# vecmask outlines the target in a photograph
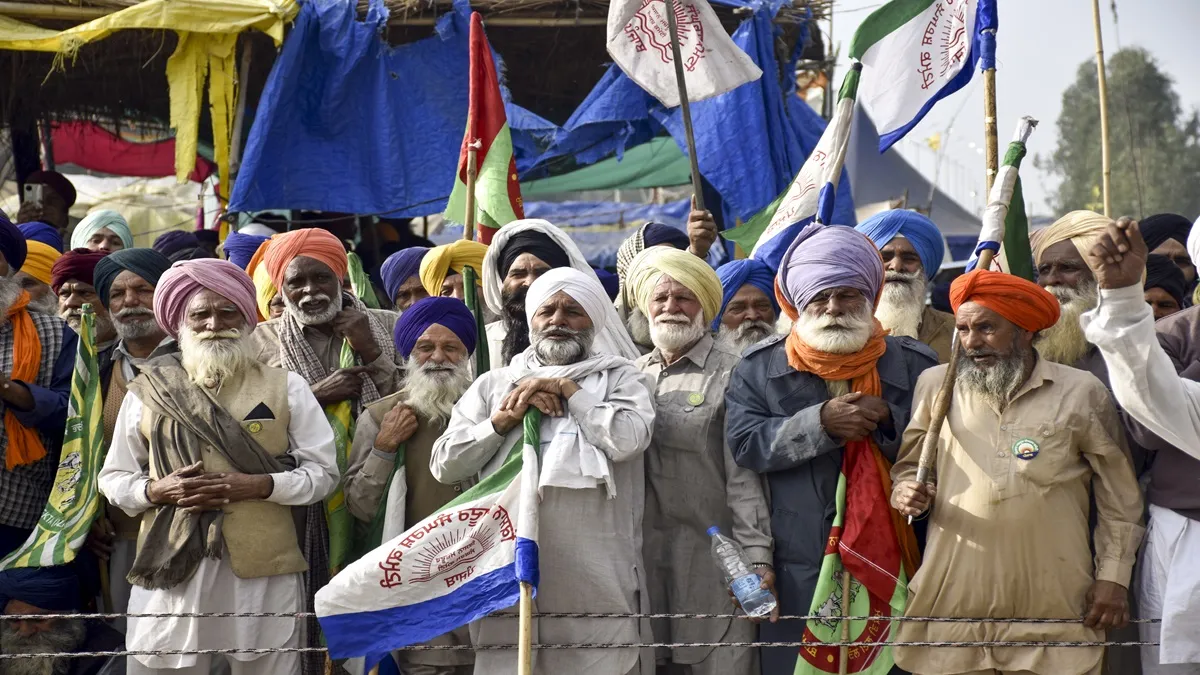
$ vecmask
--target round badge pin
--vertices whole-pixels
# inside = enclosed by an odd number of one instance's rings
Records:
[[[1026,460],[1031,460],[1039,454],[1040,449],[1037,443],[1033,439],[1024,438],[1015,442],[1012,448],[1013,455],[1019,459]]]
[[[252,422],[248,425],[248,431],[253,434],[259,433],[262,429],[262,424],[256,421]]]
[[[689,404],[693,406],[697,406],[701,405],[704,401],[704,395],[699,392],[694,392],[688,395],[687,400]]]

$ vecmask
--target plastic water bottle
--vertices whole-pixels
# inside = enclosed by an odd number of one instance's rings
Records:
[[[711,538],[711,549],[714,560],[724,576],[726,584],[734,594],[746,614],[753,617],[761,617],[769,615],[776,607],[776,599],[770,591],[761,588],[762,578],[753,571],[752,565],[742,547],[734,541],[722,535],[718,527],[713,525],[707,531]]]

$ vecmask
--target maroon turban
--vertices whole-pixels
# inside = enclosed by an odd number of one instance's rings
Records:
[[[94,251],[84,248],[77,248],[69,251],[57,259],[51,269],[51,287],[56,294],[61,286],[68,280],[73,280],[94,286],[94,271],[97,264],[101,259],[108,255],[109,251]]]

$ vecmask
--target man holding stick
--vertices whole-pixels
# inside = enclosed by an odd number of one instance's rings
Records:
[[[897,641],[1100,641],[1104,630],[1128,623],[1127,587],[1141,536],[1141,495],[1129,461],[1121,425],[1103,384],[1094,375],[1042,359],[1033,347],[1037,334],[1059,320],[1059,304],[1050,293],[1018,277],[981,270],[957,278],[950,293],[961,350],[951,408],[939,440],[936,466],[937,486],[915,482],[919,454],[946,366],[926,370],[917,381],[913,412],[893,471],[892,505],[904,515],[919,516],[932,508],[924,563],[909,585],[908,616],[1075,619],[1084,611],[1082,622],[1060,624],[903,622]],[[956,648],[896,647],[897,665],[920,675],[1089,675],[1100,672],[1103,649],[1038,647]],[[1098,522],[1092,535],[1089,526],[1089,500],[1094,500]]]

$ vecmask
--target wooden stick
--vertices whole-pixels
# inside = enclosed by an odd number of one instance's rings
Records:
[[[850,622],[847,617],[851,616],[851,574],[843,568],[842,577],[842,599],[841,608],[842,612],[841,631],[841,642],[847,644],[850,640]],[[840,647],[838,675],[847,675],[849,667],[849,647],[845,644]]]
[[[984,91],[985,121],[986,169],[986,194],[990,195],[991,189],[998,171],[999,164],[996,111],[996,70],[992,68],[984,71],[985,93]]]
[[[470,240],[475,240],[475,215],[476,207],[475,188],[477,176],[477,152],[482,143],[478,140],[473,140],[468,148],[466,190],[463,239]]]
[[[667,19],[677,83],[679,91],[680,105],[691,169],[691,179],[694,197],[694,209],[699,210],[705,210],[702,192],[701,174],[699,169],[691,115],[679,40],[677,22],[675,13],[676,7],[676,0],[665,0]]]
[[[1111,199],[1110,194],[1111,160],[1109,140],[1108,105],[1108,97],[1099,0],[1093,0],[1093,14],[1096,49],[1096,58],[1098,81],[1098,88],[1100,111],[1102,166],[1102,188],[1104,215],[1111,218]]]
[[[520,582],[519,617],[518,654],[518,675],[532,675],[532,586],[527,582]]]

